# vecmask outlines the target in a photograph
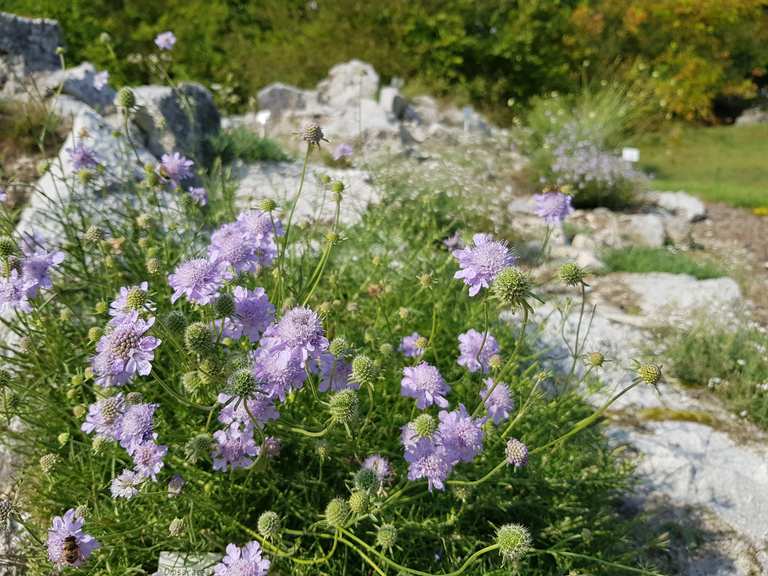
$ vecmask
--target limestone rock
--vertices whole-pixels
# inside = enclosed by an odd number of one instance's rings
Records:
[[[707,215],[706,207],[702,201],[684,192],[656,192],[649,195],[651,200],[662,209],[666,210],[690,223],[705,219]]]
[[[661,247],[665,244],[666,235],[663,220],[658,214],[632,214],[620,218],[620,230],[622,230],[622,235],[632,244],[649,247]]]
[[[354,105],[348,106],[337,115],[328,118],[323,128],[326,135],[333,142],[349,140],[361,136],[366,140],[385,137],[398,138],[400,134],[400,129],[397,123],[388,116],[386,112],[376,101],[369,99],[362,99]]]
[[[193,83],[184,83],[176,90],[170,87],[153,85],[139,87],[134,90],[139,109],[132,119],[144,135],[144,143],[151,153],[159,157],[164,154],[178,152],[195,159],[199,162],[206,163],[210,160],[211,153],[207,143],[209,137],[218,133],[220,126],[220,117],[210,92],[201,85]]]
[[[61,45],[61,31],[57,21],[45,19],[30,19],[0,11],[0,92],[9,95],[22,91],[24,82],[29,76],[54,71],[60,69],[60,61],[55,49]]]
[[[745,110],[735,121],[736,125],[747,125],[768,123],[768,109],[757,107]]]
[[[342,108],[352,105],[361,99],[374,99],[379,89],[379,76],[371,65],[356,59],[349,62],[338,64],[329,70],[329,76],[318,84],[317,88],[319,101],[335,108]]]
[[[257,97],[260,110],[268,110],[273,114],[278,116],[289,110],[301,110],[306,108],[308,100],[311,99],[307,91],[302,90],[296,87],[278,82],[270,84],[258,92]]]
[[[406,117],[406,113],[408,109],[407,101],[402,97],[398,89],[392,86],[388,86],[381,89],[379,96],[379,103],[386,113],[398,120],[402,120]]]
[[[98,90],[94,87],[95,68],[91,63],[85,62],[78,66],[57,71],[48,75],[41,81],[40,85],[48,94],[52,94],[61,86],[61,94],[70,96],[76,100],[86,104],[101,112],[105,112],[114,108],[115,90],[108,85]]]

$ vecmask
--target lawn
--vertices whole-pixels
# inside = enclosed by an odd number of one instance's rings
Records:
[[[666,248],[632,247],[606,251],[602,256],[608,272],[627,272],[640,273],[663,272],[679,274],[687,274],[701,280],[725,276],[723,271],[713,263],[694,258],[688,254]]]
[[[655,179],[654,188],[662,190],[682,190],[696,195],[705,200],[723,202],[736,206],[754,208],[768,205],[768,125],[752,125],[748,126],[727,126],[700,128],[694,127],[678,127],[671,131],[646,137],[640,144],[642,168],[653,175]]]

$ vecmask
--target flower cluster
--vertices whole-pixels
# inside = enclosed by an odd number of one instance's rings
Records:
[[[41,239],[35,236],[25,236],[21,243],[21,254],[18,254],[18,248],[13,239],[6,237],[0,238],[0,258],[2,262],[2,269],[0,273],[0,313],[17,311],[22,312],[30,312],[32,308],[29,299],[34,299],[41,291],[52,288],[51,271],[63,261],[65,256],[63,252],[56,250],[49,250]]]
[[[472,329],[458,336],[459,343],[460,355],[457,361],[459,365],[464,367],[470,372],[476,372],[481,370],[486,373],[489,371],[491,359],[498,354],[500,349],[498,343],[494,337],[488,333],[484,334]]]
[[[482,288],[489,288],[494,279],[503,269],[513,266],[516,260],[505,242],[494,240],[492,236],[487,234],[474,234],[472,245],[462,249],[454,250],[453,255],[458,261],[460,268],[453,276],[457,279],[462,279],[469,288],[469,296],[476,296]]]

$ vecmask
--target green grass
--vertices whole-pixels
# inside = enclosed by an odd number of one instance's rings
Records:
[[[605,252],[602,257],[608,272],[634,272],[639,273],[662,272],[690,275],[698,279],[704,279],[721,277],[726,274],[714,263],[698,260],[687,254],[667,248],[631,247],[629,248],[615,249]]]
[[[669,359],[671,374],[687,385],[693,386],[708,387],[734,412],[746,416],[763,428],[768,429],[768,360],[766,354],[768,347],[768,337],[763,330],[756,326],[743,324],[734,330],[710,326],[709,322],[703,320],[692,328],[665,340],[668,344],[666,355]]]
[[[270,161],[286,161],[290,159],[277,142],[268,138],[263,138],[243,127],[239,127],[231,130],[223,131],[212,138],[211,143],[216,155],[221,156],[223,161],[230,162],[235,159],[239,159],[245,162]]]
[[[677,128],[670,133],[653,135],[641,142],[641,167],[655,176],[654,188],[661,190],[683,190],[709,201],[727,203],[735,206],[751,208],[768,205],[768,178],[766,170],[766,159],[768,155],[768,125],[726,126],[702,128],[691,127]]]

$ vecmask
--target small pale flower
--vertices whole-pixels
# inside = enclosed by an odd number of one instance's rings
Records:
[[[99,437],[110,440],[118,440],[122,424],[122,419],[125,412],[125,403],[122,393],[118,394],[98,401],[89,406],[85,422],[81,426],[81,430],[88,434],[95,433]]]
[[[109,78],[109,71],[102,71],[95,74],[93,80],[93,85],[96,90],[100,91],[108,84]]]
[[[135,309],[132,300],[134,292],[138,291],[146,295],[148,292],[148,282],[144,281],[138,285],[121,287],[116,299],[110,303],[109,315],[112,316],[110,324],[115,325],[121,323],[130,312]],[[147,300],[143,304],[142,309],[150,312],[154,312],[156,306],[151,301]]]
[[[259,543],[255,541],[251,541],[241,548],[233,544],[229,544],[226,549],[226,554],[220,563],[214,567],[214,576],[267,576],[270,566],[270,561],[263,557],[261,547]]]
[[[135,466],[135,470],[142,478],[150,478],[155,482],[157,479],[157,475],[164,466],[163,460],[168,451],[167,446],[157,444],[153,441],[133,447],[130,451]]]
[[[444,483],[453,468],[450,459],[443,447],[435,444],[431,439],[421,438],[414,446],[412,450],[406,451],[405,458],[409,464],[408,475],[409,480],[427,479],[428,483],[428,488],[430,492],[434,489],[443,490],[445,486]]]
[[[458,336],[459,343],[460,355],[457,361],[459,365],[464,367],[471,372],[476,372],[480,370],[484,372],[489,372],[491,358],[495,355],[499,353],[500,348],[495,338],[490,334],[485,335],[471,328],[470,330]]]
[[[362,468],[370,470],[374,472],[380,483],[384,483],[390,479],[392,475],[392,471],[391,466],[388,460],[379,454],[374,454],[367,457],[362,464]]]
[[[535,210],[536,214],[545,220],[547,224],[554,225],[562,223],[573,211],[572,204],[572,197],[557,191],[551,191],[540,194],[534,195],[534,200],[536,205]]]
[[[483,418],[472,418],[468,413],[464,405],[460,403],[459,408],[450,412],[444,411],[439,412],[439,424],[438,431],[441,443],[453,464],[460,462],[470,462],[482,452],[484,436],[483,425],[487,419]]]
[[[154,41],[156,46],[160,49],[168,51],[172,50],[176,42],[176,38],[172,31],[166,31],[157,35]]]
[[[79,567],[83,565],[92,553],[100,547],[100,543],[92,536],[83,531],[84,520],[76,516],[75,509],[70,509],[62,516],[53,517],[52,526],[48,531],[47,546],[49,560],[59,568],[70,567]],[[76,554],[73,560],[65,551],[65,541],[73,541],[76,548]]]
[[[254,441],[252,427],[236,423],[223,430],[216,431],[213,435],[215,442],[212,452],[213,470],[224,471],[228,469],[246,468],[252,465],[261,448]]]
[[[76,171],[83,169],[89,169],[98,166],[99,162],[94,152],[81,141],[75,144],[73,148],[68,148],[66,151],[74,169]]]
[[[181,181],[189,178],[193,176],[192,168],[194,162],[175,151],[173,154],[164,154],[161,158],[161,163],[159,169],[159,175],[170,181],[172,186],[175,187],[179,185]]]
[[[208,201],[208,195],[206,189],[202,187],[191,187],[187,190],[190,196],[198,205],[203,206],[207,205]]]
[[[351,158],[353,154],[353,150],[352,146],[346,143],[342,143],[335,147],[332,155],[334,160],[337,161],[341,160],[343,158]]]
[[[496,425],[508,419],[510,412],[514,409],[515,405],[514,401],[511,397],[508,386],[504,383],[500,382],[494,387],[494,381],[490,378],[485,379],[485,386],[479,396],[485,400],[485,405],[488,415]],[[493,391],[488,395],[493,387]]]
[[[110,482],[110,491],[113,498],[119,498],[130,499],[138,494],[140,486],[145,479],[140,474],[133,470],[125,470]]]
[[[403,337],[398,349],[405,357],[418,358],[422,356],[424,351],[418,344],[422,338],[417,332],[413,332],[411,335]]]
[[[152,367],[151,363],[154,358],[154,350],[160,345],[161,341],[155,337],[144,334],[154,325],[154,317],[145,320],[138,317],[138,312],[134,310],[124,318],[123,322],[115,326],[99,340],[96,347],[97,353],[92,359],[91,365],[95,376],[95,382],[103,387],[121,386],[132,380],[137,374],[143,376],[149,375]]]
[[[497,274],[505,268],[514,265],[516,259],[509,249],[506,243],[502,241],[495,241],[491,235],[485,234],[474,234],[473,239],[473,245],[453,252],[454,257],[458,260],[461,269],[455,273],[454,278],[463,280],[469,288],[469,296],[476,296],[482,288],[489,288]]]
[[[218,295],[220,289],[229,277],[226,262],[212,262],[204,258],[200,258],[187,261],[179,265],[174,272],[168,276],[168,281],[174,292],[171,298],[172,303],[184,294],[193,303],[204,305],[212,302]]]
[[[401,381],[401,396],[416,398],[416,406],[422,410],[434,404],[442,408],[448,407],[448,402],[445,397],[450,391],[450,387],[445,381],[437,369],[423,361],[419,366],[403,368],[403,377]]]

